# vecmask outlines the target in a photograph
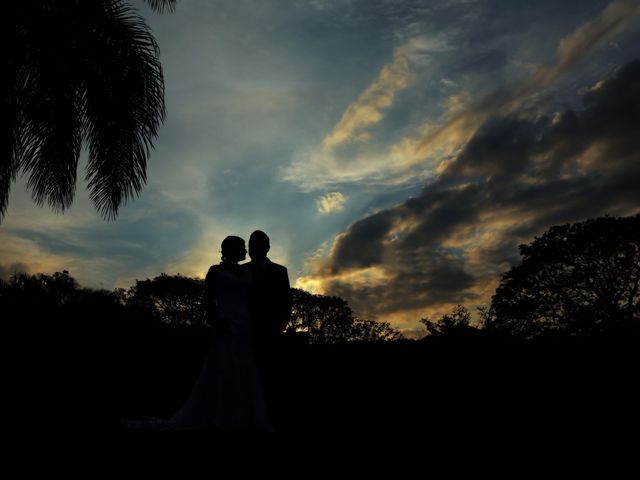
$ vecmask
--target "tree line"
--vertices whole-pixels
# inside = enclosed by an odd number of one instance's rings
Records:
[[[629,217],[603,217],[573,224],[554,226],[528,244],[520,245],[521,264],[514,266],[503,275],[489,306],[479,308],[480,323],[472,326],[471,313],[459,304],[449,313],[436,320],[428,318],[420,320],[430,335],[441,336],[475,335],[479,333],[509,336],[530,339],[545,337],[596,337],[609,334],[639,333],[640,326],[640,214]]]
[[[98,312],[112,311],[114,315],[113,322],[121,324],[121,318],[128,318],[134,323],[152,325],[174,329],[200,329],[208,327],[204,299],[204,280],[187,276],[162,274],[152,279],[138,280],[129,289],[117,288],[113,291],[83,287],[65,270],[51,275],[16,273],[7,281],[0,280],[0,301],[8,317],[28,319],[39,312],[53,321],[54,317],[77,316],[75,310],[86,314],[85,322],[92,322]],[[303,290],[291,288],[292,314],[285,331],[285,336],[309,343],[334,343],[354,341],[398,340],[402,335],[388,323],[359,318],[353,312],[346,301],[339,297],[312,294]]]
[[[638,330],[640,315],[640,215],[620,218],[606,217],[553,227],[530,243],[519,246],[523,262],[513,267],[503,275],[489,306],[479,308],[479,322],[472,322],[472,313],[460,305],[438,319],[424,318],[420,320],[429,336],[505,335],[529,339],[546,336],[567,336],[592,337],[612,332],[626,332]],[[111,311],[112,319],[104,319],[118,324],[126,330],[137,325],[197,330],[207,327],[204,303],[204,280],[185,276],[162,274],[151,279],[138,280],[128,289],[118,288],[112,291],[81,287],[67,270],[50,275],[14,273],[8,281],[0,280],[0,303],[8,322],[37,323],[45,318],[84,317],[83,322],[91,322],[102,313]],[[285,332],[286,337],[313,344],[365,341],[398,340],[403,336],[387,322],[369,320],[356,316],[344,299],[334,296],[317,295],[292,287],[292,315]],[[122,323],[124,318],[130,319],[129,326]]]

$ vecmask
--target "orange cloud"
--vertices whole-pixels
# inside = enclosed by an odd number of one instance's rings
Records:
[[[613,2],[594,20],[586,23],[569,35],[560,40],[554,62],[548,67],[535,67],[533,72],[529,77],[505,90],[493,92],[475,101],[470,101],[467,94],[452,96],[446,103],[445,123],[436,128],[432,123],[425,124],[417,136],[405,138],[391,148],[397,159],[404,159],[405,165],[412,165],[435,157],[437,164],[444,156],[454,154],[487,120],[495,115],[507,115],[517,110],[533,94],[549,86],[567,73],[589,54],[592,50],[608,41],[623,30],[640,12],[640,7],[637,3]]]
[[[540,118],[523,111],[496,117],[482,125],[435,179],[427,184],[419,195],[402,203],[360,219],[336,236],[327,256],[310,263],[300,285],[311,285],[317,292],[345,297],[357,314],[387,321],[414,333],[419,331],[419,319],[424,316],[437,318],[458,303],[472,311],[478,306],[489,302],[503,272],[519,262],[518,244],[528,243],[551,226],[604,215],[625,216],[637,213],[640,202],[640,154],[636,108],[639,102],[640,59],[620,67],[613,75],[585,93],[581,110],[570,109]]]
[[[410,85],[413,79],[407,56],[405,52],[406,48],[402,47],[395,51],[392,62],[384,66],[376,79],[346,110],[341,119],[331,132],[324,139],[322,145],[324,149],[329,150],[340,144],[360,139],[369,139],[368,135],[362,130],[381,121],[383,117],[382,110],[389,108],[393,103],[396,94]]]

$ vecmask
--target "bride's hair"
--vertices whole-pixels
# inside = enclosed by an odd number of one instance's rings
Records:
[[[238,256],[240,252],[244,251],[245,247],[245,242],[241,237],[233,236],[227,236],[223,241],[221,245],[222,261],[223,263],[231,259],[231,257]]]

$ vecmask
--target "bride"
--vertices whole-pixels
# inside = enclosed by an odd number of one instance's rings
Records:
[[[211,343],[199,376],[187,401],[169,421],[146,417],[140,421],[127,420],[123,423],[131,428],[183,431],[203,430],[237,432],[273,430],[268,418],[264,394],[251,342],[251,323],[249,303],[250,270],[241,268],[238,262],[244,260],[247,252],[243,238],[228,235],[222,243],[222,262],[209,268],[205,282],[205,302],[211,326]]]

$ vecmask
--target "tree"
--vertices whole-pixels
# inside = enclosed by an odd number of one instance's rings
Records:
[[[363,319],[358,317],[354,317],[349,340],[354,341],[366,342],[381,341],[391,341],[403,339],[403,335],[397,330],[392,327],[388,322],[376,321],[368,319]]]
[[[19,173],[27,174],[33,200],[40,205],[47,203],[56,210],[63,211],[71,206],[75,191],[78,160],[83,143],[88,143],[88,161],[86,172],[91,199],[102,216],[111,220],[117,215],[120,205],[139,194],[146,180],[146,163],[152,143],[165,116],[164,85],[157,44],[144,20],[125,0],[22,0],[4,5],[1,27],[5,36],[0,86],[0,121],[4,126],[0,135],[0,222],[7,210],[10,186]],[[147,0],[151,7],[160,12],[174,9],[177,0]]]
[[[126,302],[128,306],[139,308],[148,312],[155,318],[168,325],[175,326],[205,326],[207,322],[204,300],[204,281],[200,279],[174,275],[161,274],[153,279],[137,280],[135,285],[128,290]]]
[[[348,341],[363,341],[394,340],[401,337],[400,333],[391,327],[388,323],[362,319],[355,317],[347,302],[341,297],[317,295],[298,289],[292,289],[292,314],[286,332],[307,332],[310,343],[336,343]]]
[[[81,292],[80,286],[66,269],[61,272],[56,272],[52,275],[42,274],[31,275],[24,273],[16,273],[11,276],[8,282],[0,281],[0,298],[4,311],[8,311],[8,306],[14,303],[21,304],[21,308],[30,307],[50,309],[68,304],[76,299]]]
[[[476,333],[480,330],[470,325],[471,315],[469,311],[463,306],[457,304],[449,314],[442,315],[440,319],[435,321],[425,317],[419,321],[427,328],[428,335],[439,336],[465,336]]]
[[[514,267],[503,276],[484,321],[487,329],[531,337],[550,332],[561,332],[572,335],[593,335],[604,331],[637,326],[640,319],[640,214],[631,217],[619,218],[605,217],[574,224],[553,227],[529,244],[519,246],[523,264]]]

